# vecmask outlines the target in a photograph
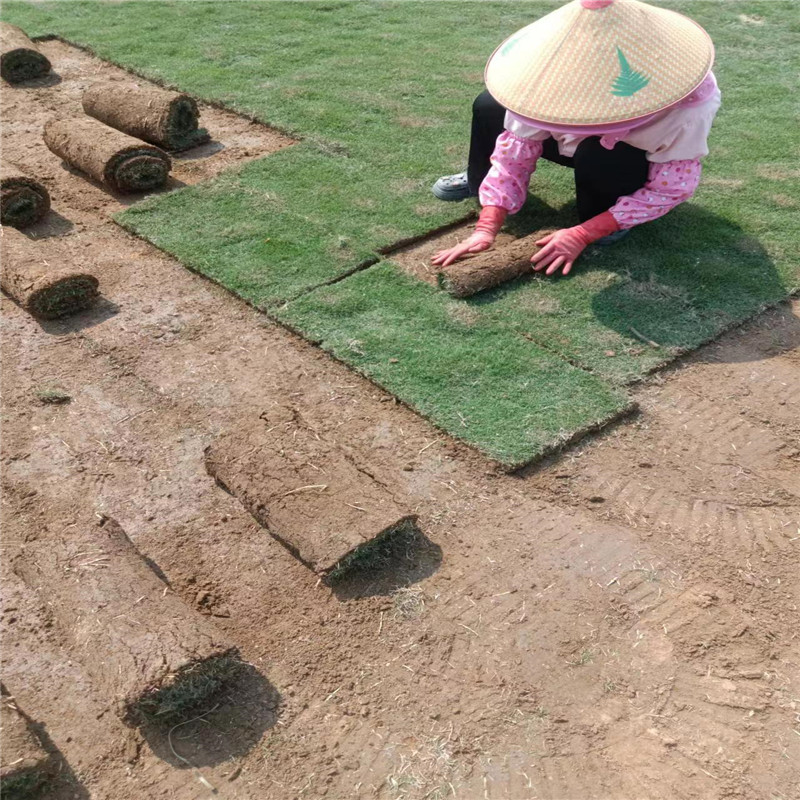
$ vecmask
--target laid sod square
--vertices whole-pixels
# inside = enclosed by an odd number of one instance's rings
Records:
[[[390,262],[383,262],[332,285],[315,290],[276,311],[277,317],[409,404],[435,424],[507,466],[517,466],[533,460],[581,431],[624,412],[630,405],[626,397],[603,380],[560,359],[509,328],[484,323],[470,308],[428,285],[411,278]]]

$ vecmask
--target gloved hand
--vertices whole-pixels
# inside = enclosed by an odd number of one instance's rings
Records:
[[[467,254],[481,252],[491,247],[508,213],[506,209],[498,206],[485,206],[481,211],[475,230],[466,240],[448,249],[440,251],[433,256],[431,263],[436,266],[447,266]]]
[[[546,275],[551,275],[561,267],[564,275],[569,274],[575,261],[587,245],[619,230],[619,225],[611,213],[607,211],[577,226],[557,231],[534,243],[542,248],[531,259],[534,271],[540,271],[546,268]]]

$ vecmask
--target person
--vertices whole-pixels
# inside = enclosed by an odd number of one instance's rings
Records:
[[[569,274],[582,251],[591,243],[612,244],[627,235],[633,227],[659,218],[694,194],[701,177],[700,159],[708,153],[707,137],[722,98],[713,72],[714,46],[707,32],[694,21],[675,12],[635,0],[574,0],[510,36],[489,59],[485,75],[487,89],[474,102],[467,172],[439,178],[432,190],[439,199],[451,201],[477,196],[482,207],[474,232],[464,241],[433,256],[433,264],[442,266],[491,247],[508,214],[517,213],[526,201],[530,179],[540,158],[574,169],[578,225],[558,231],[535,242],[541,248],[531,258],[535,272]]]

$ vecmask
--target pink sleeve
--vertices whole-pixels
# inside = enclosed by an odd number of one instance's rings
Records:
[[[694,193],[700,181],[701,165],[698,159],[650,163],[648,179],[644,186],[631,195],[620,197],[617,202],[610,210],[622,230],[659,218],[681,203],[689,199]]]
[[[479,199],[482,206],[498,206],[506,209],[512,214],[517,213],[526,201],[530,178],[535,170],[537,162],[542,153],[543,145],[542,141],[518,137],[506,130],[497,139],[494,151],[491,157],[492,167],[480,186]]]

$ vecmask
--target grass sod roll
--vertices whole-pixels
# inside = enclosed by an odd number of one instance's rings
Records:
[[[384,536],[390,536],[405,524],[415,522],[416,516],[403,506],[386,484],[359,467],[354,457],[345,447],[310,427],[291,407],[278,407],[267,412],[268,426],[260,419],[235,431],[221,436],[205,450],[207,471],[220,485],[237,498],[261,525],[300,560],[317,573],[326,575],[348,561],[351,556]]]
[[[40,220],[48,213],[51,203],[49,192],[41,183],[9,165],[0,164],[0,223],[18,228],[24,228]]]
[[[48,754],[31,728],[28,720],[4,685],[0,689],[0,738],[2,742],[2,750],[0,754],[0,795],[5,800],[22,800],[37,796],[42,784],[50,778],[52,763]]]
[[[80,312],[91,306],[97,300],[99,281],[93,274],[78,267],[58,267],[57,262],[58,254],[50,249],[47,243],[32,240],[12,227],[4,227],[2,231],[2,268],[0,272],[0,287],[22,307],[36,318],[53,319]]]
[[[465,298],[501,284],[533,273],[531,257],[538,249],[535,242],[553,230],[543,230],[475,255],[442,268],[437,273],[437,284],[455,298]]]
[[[90,87],[84,94],[82,99],[83,109],[87,114],[116,129],[167,150],[180,151],[202,144],[210,140],[209,132],[198,127],[199,113],[196,101],[188,95],[152,86],[143,87],[132,84],[105,83]]]
[[[241,666],[235,647],[222,636],[209,619],[188,606],[172,592],[149,565],[117,522],[106,517],[99,524],[87,523],[62,540],[39,540],[30,543],[13,564],[16,572],[53,610],[55,621],[90,675],[94,690],[113,704],[121,719],[129,725],[177,719],[202,705],[238,674]]]
[[[44,129],[44,140],[49,149],[66,162],[117,192],[125,194],[148,191],[162,187],[166,184],[171,167],[171,159],[163,150],[108,126],[90,117],[49,120]]]
[[[38,49],[21,28],[4,22],[0,22],[0,75],[8,82],[14,84],[42,77],[50,72],[51,68],[50,62]]]

